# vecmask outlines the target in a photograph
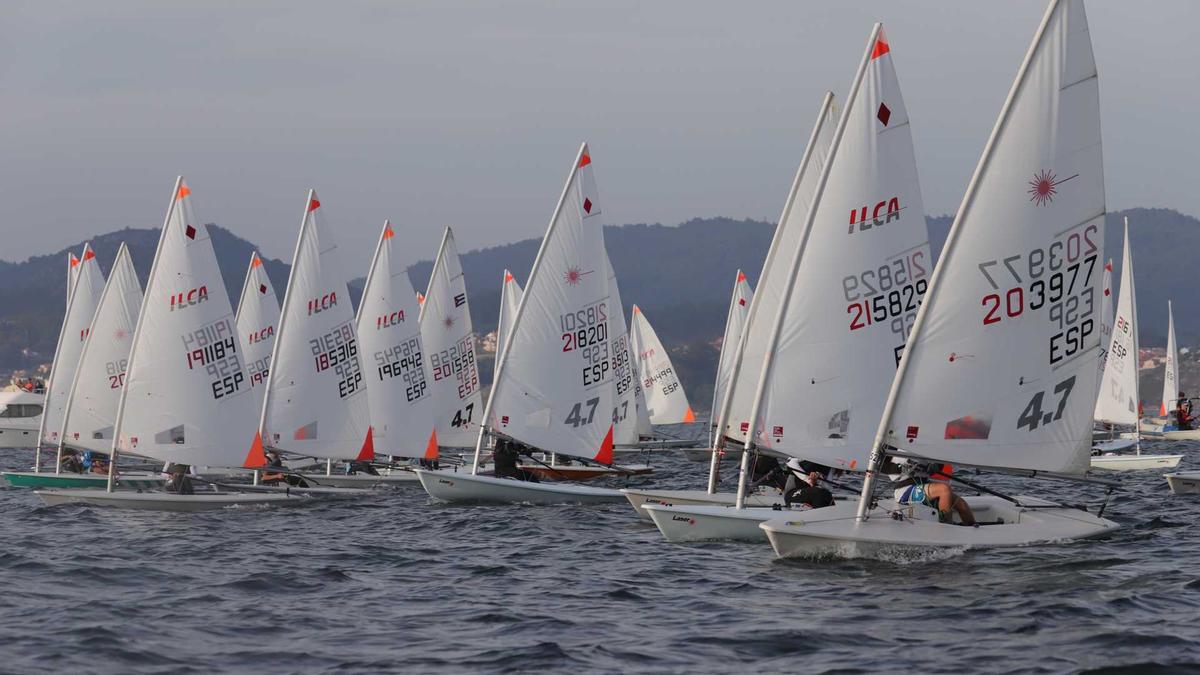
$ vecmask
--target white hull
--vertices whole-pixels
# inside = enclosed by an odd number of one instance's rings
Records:
[[[651,521],[650,515],[641,507],[648,504],[659,505],[718,505],[733,506],[736,500],[736,493],[709,493],[705,490],[684,490],[638,489],[626,488],[620,490],[640,518]],[[753,507],[769,507],[775,504],[782,504],[782,495],[773,492],[768,494],[757,493],[746,496],[746,505]]]
[[[81,504],[138,510],[185,512],[209,511],[234,506],[263,505],[296,505],[309,502],[311,498],[298,495],[282,493],[206,493],[191,495],[179,495],[174,493],[118,491],[112,492],[90,489],[65,489],[61,490],[40,490],[34,491],[46,505]]]
[[[1093,451],[1097,450],[1103,453],[1111,453],[1129,450],[1134,450],[1140,442],[1136,439],[1112,439],[1114,440],[1101,441],[1093,444]]]
[[[431,497],[446,502],[496,503],[501,504],[579,504],[616,503],[624,500],[624,496],[617,490],[562,484],[533,483],[481,475],[472,475],[468,472],[432,471],[418,469],[416,472],[422,485]]]
[[[419,482],[416,474],[410,471],[396,471],[386,475],[354,474],[301,474],[311,485],[316,486],[365,489],[388,487],[414,486]]]
[[[1166,440],[1200,440],[1200,429],[1195,429],[1191,430],[1178,430],[1164,431],[1162,434],[1162,438]]]
[[[996,497],[980,496],[967,499],[979,522],[1004,522],[974,527],[938,523],[935,510],[925,507],[905,507],[900,512],[903,519],[894,519],[889,511],[879,508],[872,511],[872,517],[859,523],[855,518],[822,521],[816,518],[819,510],[800,515],[790,515],[761,524],[778,557],[821,558],[847,558],[862,557],[889,560],[921,558],[935,551],[1017,547],[1101,536],[1120,528],[1118,524],[1077,509],[1059,506],[1043,500],[1024,496],[1017,498],[1024,504],[1051,508],[1023,508]]]
[[[767,543],[766,533],[758,526],[763,522],[792,515],[804,514],[806,518],[817,519],[854,518],[858,501],[857,497],[852,500],[839,501],[833,506],[820,509],[757,507],[738,509],[731,506],[713,505],[659,505],[649,504],[643,507],[668,542],[675,543],[720,540]]]
[[[1133,454],[1115,455],[1092,456],[1090,462],[1093,469],[1120,471],[1147,470],[1171,468],[1176,467],[1182,459],[1183,455],[1163,455]]]
[[[1191,472],[1182,472],[1165,474],[1165,478],[1173,494],[1196,494],[1200,493],[1200,472],[1193,471]]]

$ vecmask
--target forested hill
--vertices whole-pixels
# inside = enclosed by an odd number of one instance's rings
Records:
[[[695,219],[677,226],[638,224],[606,227],[606,244],[619,280],[626,311],[637,302],[673,354],[673,359],[697,408],[706,408],[729,296],[737,269],[742,269],[755,285],[775,225],[757,220]],[[1136,273],[1141,342],[1145,346],[1165,343],[1167,298],[1174,299],[1177,330],[1181,345],[1194,345],[1200,335],[1200,301],[1191,290],[1190,281],[1200,249],[1200,220],[1169,209],[1138,209],[1109,214],[1106,238],[1107,256],[1115,259],[1119,277],[1122,217],[1129,216]],[[65,294],[67,249],[18,263],[0,261],[0,376],[14,369],[35,367],[51,359],[62,316]],[[462,255],[475,328],[481,334],[495,329],[502,271],[510,268],[524,285],[540,241],[530,239],[496,247],[471,251]],[[157,229],[127,229],[96,236],[91,241],[106,275],[121,241],[129,245],[138,274],[145,280],[157,242]],[[220,227],[209,226],[229,294],[236,300],[254,244]],[[944,216],[929,219],[931,242],[936,253],[943,245],[952,219]],[[266,259],[266,266],[280,296],[285,288],[288,266],[285,261]],[[423,289],[428,282],[434,250],[429,260],[409,268],[415,289]],[[469,241],[458,240],[461,249],[469,249]],[[80,251],[82,241],[68,250]]]

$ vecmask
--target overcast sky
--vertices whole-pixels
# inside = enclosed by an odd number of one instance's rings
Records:
[[[874,20],[884,21],[912,122],[925,202],[930,214],[953,211],[1046,5],[1042,0],[995,2],[681,2],[536,0],[495,2],[174,2],[122,0],[80,3],[8,0],[0,11],[0,116],[0,259],[17,260],[125,226],[159,227],[176,173],[188,177],[200,219],[228,227],[275,257],[290,258],[307,188],[314,187],[351,260],[365,269],[383,218],[392,218],[413,245],[409,260],[432,257],[444,225],[453,225],[462,251],[542,235],[580,140],[590,141],[606,223],[657,222],[672,225],[697,216],[777,219],[824,90],[845,94]],[[1109,207],[1165,206],[1200,215],[1196,125],[1200,104],[1194,60],[1200,3],[1184,0],[1135,3],[1097,0],[1087,5],[1100,78]]]

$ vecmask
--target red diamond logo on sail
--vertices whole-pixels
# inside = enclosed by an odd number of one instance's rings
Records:
[[[185,231],[186,236],[191,239],[195,240],[196,230],[192,225],[187,225]]]
[[[911,442],[917,438],[919,431],[919,427],[911,425],[907,427],[906,434],[906,438]]]
[[[267,288],[264,284],[260,284],[259,288],[260,294],[266,294],[267,292]]]
[[[877,113],[877,119],[885,126],[887,126],[890,119],[890,109],[885,104],[881,103]]]
[[[448,316],[443,320],[443,324],[446,330],[450,330],[452,328],[455,321],[453,317]]]
[[[585,198],[583,206],[585,213],[590,213],[592,206],[591,199]]]

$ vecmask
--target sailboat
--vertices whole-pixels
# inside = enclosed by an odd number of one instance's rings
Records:
[[[236,314],[235,321],[241,346],[255,410],[261,410],[270,371],[271,358],[280,317],[280,305],[271,281],[257,252],[252,252]]]
[[[502,503],[587,503],[623,501],[618,491],[577,485],[534,483],[478,474],[479,464],[487,437],[520,443],[540,450],[607,464],[612,464],[615,426],[612,416],[616,399],[611,360],[611,293],[600,213],[601,209],[587,144],[581,145],[536,258],[503,352],[498,355],[494,382],[483,414],[475,449],[475,459],[471,473],[417,470],[423,486],[432,497],[445,501],[468,501]],[[433,301],[432,287],[425,306]]]
[[[514,276],[509,270],[505,269],[503,273],[500,305],[496,335],[496,345],[495,352],[498,356],[502,351],[515,320],[516,312],[523,296],[523,290]]]
[[[789,514],[761,524],[778,556],[818,557],[920,555],[932,549],[1008,547],[1100,536],[1119,528],[1118,524],[1083,509],[1028,496],[965,496],[980,528],[939,522],[937,511],[927,506],[903,505],[874,494],[886,458],[1086,481],[1088,466],[1099,344],[1097,296],[1103,257],[1105,203],[1097,76],[1082,0],[1051,0],[962,200],[907,342],[878,427],[857,511],[851,519],[820,520],[818,509],[806,514]]]
[[[784,300],[783,291],[788,282],[791,253],[799,247],[802,228],[831,144],[836,124],[836,108],[833,92],[827,92],[824,96],[762,268],[758,288],[749,304],[744,328],[729,360],[729,381],[719,407],[711,411],[716,423],[707,489],[624,488],[622,492],[640,518],[649,519],[649,515],[642,507],[648,504],[715,504],[734,505],[737,494],[717,491],[719,460],[728,440],[744,445],[748,429],[752,395],[746,392],[757,387],[759,372],[754,367],[765,359],[767,338],[773,327],[772,323]],[[745,496],[747,504],[754,506],[770,506],[780,501],[777,495],[752,493]]]
[[[349,268],[344,265],[331,229],[325,225],[317,193],[309,190],[279,320],[258,427],[244,465],[251,468],[266,468],[265,450],[274,449],[292,459],[324,460],[325,475],[306,475],[308,484],[333,485],[336,479],[332,471],[333,460],[373,461],[375,457],[367,390],[369,379],[362,369],[362,354],[348,288]]]
[[[420,309],[419,322],[428,371],[431,376],[429,381],[439,446],[450,448],[465,448],[474,446],[479,431],[483,405],[476,355],[475,340],[462,267],[452,229],[446,228]]]
[[[1138,324],[1132,255],[1126,218],[1120,294],[1117,302],[1111,342],[1106,353],[1104,370],[1094,410],[1094,419],[1107,425],[1123,425],[1133,429],[1135,454],[1119,454],[1113,444],[1100,444],[1091,459],[1091,468],[1107,470],[1142,470],[1158,468],[1171,468],[1178,465],[1183,455],[1150,455],[1141,453],[1140,403],[1138,368]]]
[[[385,221],[364,287],[357,317],[358,332],[364,363],[367,364],[368,399],[375,450],[378,455],[436,462],[439,456],[438,439],[433,412],[433,396],[429,386],[429,374],[426,368],[415,293],[400,255],[402,241],[389,221]],[[418,479],[411,471],[389,467],[379,476],[355,475],[354,479],[365,480],[374,479],[381,485],[408,483],[415,485]]]
[[[652,519],[668,541],[727,539],[766,542],[759,523],[779,516],[778,507],[745,508],[752,448],[839,469],[850,474],[863,471],[891,380],[925,292],[933,266],[908,114],[894,65],[894,50],[881,25],[875,24],[869,36],[795,249],[789,252],[783,296],[772,322],[751,405],[735,508],[721,505],[646,506]],[[812,511],[812,518],[851,518],[856,508],[854,500],[842,500],[832,506]],[[873,195],[868,206],[862,205],[864,195]]]
[[[695,415],[689,403],[683,386],[665,348],[652,326],[636,303],[632,309],[630,332],[630,351],[635,364],[635,370],[641,384],[649,421],[652,425],[671,424],[690,424],[695,422]]]
[[[39,433],[39,445],[35,453],[35,473],[41,472],[41,442],[57,448],[61,440],[62,427],[73,381],[105,283],[98,261],[90,244],[86,244],[75,270],[67,308],[60,331],[49,377],[46,384],[44,406]]]
[[[1164,379],[1162,399],[1160,406],[1160,415],[1166,422],[1162,431],[1162,438],[1166,440],[1200,440],[1200,429],[1182,430],[1173,420],[1173,414],[1176,407],[1179,391],[1179,354],[1175,334],[1172,303],[1168,300],[1168,338],[1165,356],[1164,369]]]
[[[180,176],[175,183],[134,331],[114,426],[107,490],[72,489],[36,491],[45,504],[83,503],[134,509],[181,511],[211,510],[239,504],[296,503],[302,498],[293,495],[204,492],[189,495],[151,491],[116,490],[114,469],[119,452],[133,453],[164,462],[195,466],[236,467],[243,463],[245,440],[254,427],[254,412],[232,311],[207,228],[194,216],[188,184]],[[71,302],[78,299],[78,286]]]
[[[4,475],[11,485],[34,487],[104,487],[108,481],[106,474],[61,472],[64,450],[107,454],[111,450],[114,425],[133,334],[142,300],[142,291],[127,248],[122,243],[101,294],[72,380],[66,387],[69,391],[63,418],[54,472],[34,473],[11,472]],[[129,487],[153,487],[164,482],[159,473],[123,473],[120,477],[122,485]]]

